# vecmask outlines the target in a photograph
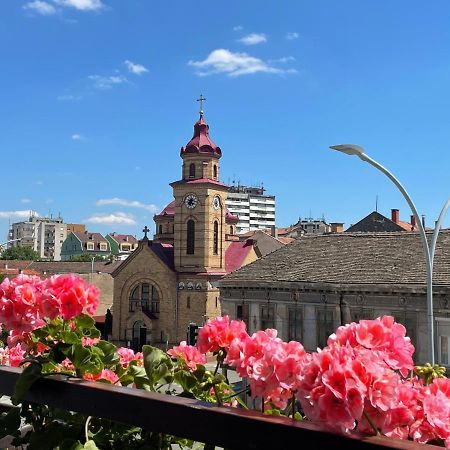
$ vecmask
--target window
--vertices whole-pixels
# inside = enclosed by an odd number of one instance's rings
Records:
[[[246,325],[248,331],[249,323],[249,305],[247,304],[236,305],[236,317],[238,320],[242,320]]]
[[[189,178],[195,178],[195,164],[193,163],[191,163],[189,167]]]
[[[94,250],[94,243],[90,242],[88,242],[87,245],[87,250]]]
[[[190,296],[188,296],[186,301],[186,305],[187,309],[190,309],[191,305]]]
[[[335,332],[334,321],[334,317],[333,310],[317,310],[317,344],[320,348],[326,346],[327,340],[330,335]]]
[[[273,305],[267,304],[268,305],[263,305],[261,308],[261,329],[264,330],[268,328],[275,328],[275,308]]]
[[[100,243],[100,250],[105,251],[107,250],[107,244],[105,243]]]
[[[187,225],[187,240],[186,238],[187,246],[187,254],[194,254],[195,248],[195,224],[194,220],[190,219],[192,220],[188,220]]]
[[[233,226],[230,226],[230,233],[232,236],[233,232]]]
[[[214,165],[213,168],[213,178],[216,179],[217,177],[217,165]]]
[[[214,221],[213,241],[213,254],[216,255],[218,254],[218,222],[216,221]]]
[[[436,327],[437,340],[438,352],[438,363],[445,366],[450,367],[450,318],[443,318],[439,317],[436,321],[437,322]]]
[[[141,283],[133,289],[130,296],[129,311],[132,312],[140,310],[144,312],[155,313],[159,313],[159,295],[157,289],[152,284],[148,283]]]
[[[298,341],[302,341],[302,311],[296,307],[288,309],[288,340],[291,341],[293,340]]]
[[[159,228],[158,233],[161,234],[163,233],[163,229],[162,225],[159,225]]]

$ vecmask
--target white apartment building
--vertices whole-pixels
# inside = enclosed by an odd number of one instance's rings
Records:
[[[37,217],[31,214],[29,220],[12,224],[9,233],[9,240],[18,240],[9,245],[13,246],[30,247],[38,253],[41,259],[56,261],[61,261],[61,246],[67,236],[67,226],[61,217],[54,218],[42,217]]]
[[[238,185],[233,185],[229,187],[227,199],[225,203],[229,211],[239,217],[239,221],[236,226],[236,232],[239,234],[254,230],[271,228],[275,227],[275,196],[265,195],[263,187],[250,187]]]

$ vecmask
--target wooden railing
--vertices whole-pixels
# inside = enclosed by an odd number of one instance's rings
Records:
[[[342,449],[401,449],[420,450],[443,449],[439,447],[383,437],[344,436],[324,431],[309,421],[298,421],[283,417],[268,416],[254,411],[228,407],[222,407],[192,399],[154,393],[141,390],[73,379],[58,375],[52,375],[36,382],[23,398],[27,401],[51,406],[141,427],[150,430],[187,438],[229,449],[280,449],[299,448]],[[0,395],[12,395],[15,384],[21,372],[18,368],[0,366]]]

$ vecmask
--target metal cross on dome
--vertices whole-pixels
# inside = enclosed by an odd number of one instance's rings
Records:
[[[144,239],[147,239],[147,234],[150,230],[147,226],[146,224],[143,230],[142,230],[144,233]]]
[[[204,98],[202,94],[201,94],[199,99],[196,100],[200,102],[200,115],[203,115],[203,102],[207,99],[205,98]]]

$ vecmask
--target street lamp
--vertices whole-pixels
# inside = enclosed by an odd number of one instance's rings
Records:
[[[362,160],[375,167],[383,173],[395,184],[402,194],[410,207],[416,221],[422,241],[426,261],[427,283],[427,318],[429,338],[428,346],[429,350],[429,359],[431,364],[435,365],[434,331],[433,300],[432,286],[433,263],[437,239],[443,219],[450,205],[450,198],[448,199],[441,212],[433,233],[431,247],[429,245],[426,236],[425,230],[419,216],[416,208],[412,200],[405,189],[400,182],[391,172],[367,155],[362,147],[352,144],[344,144],[340,145],[333,145],[330,148],[349,155],[357,156]]]

